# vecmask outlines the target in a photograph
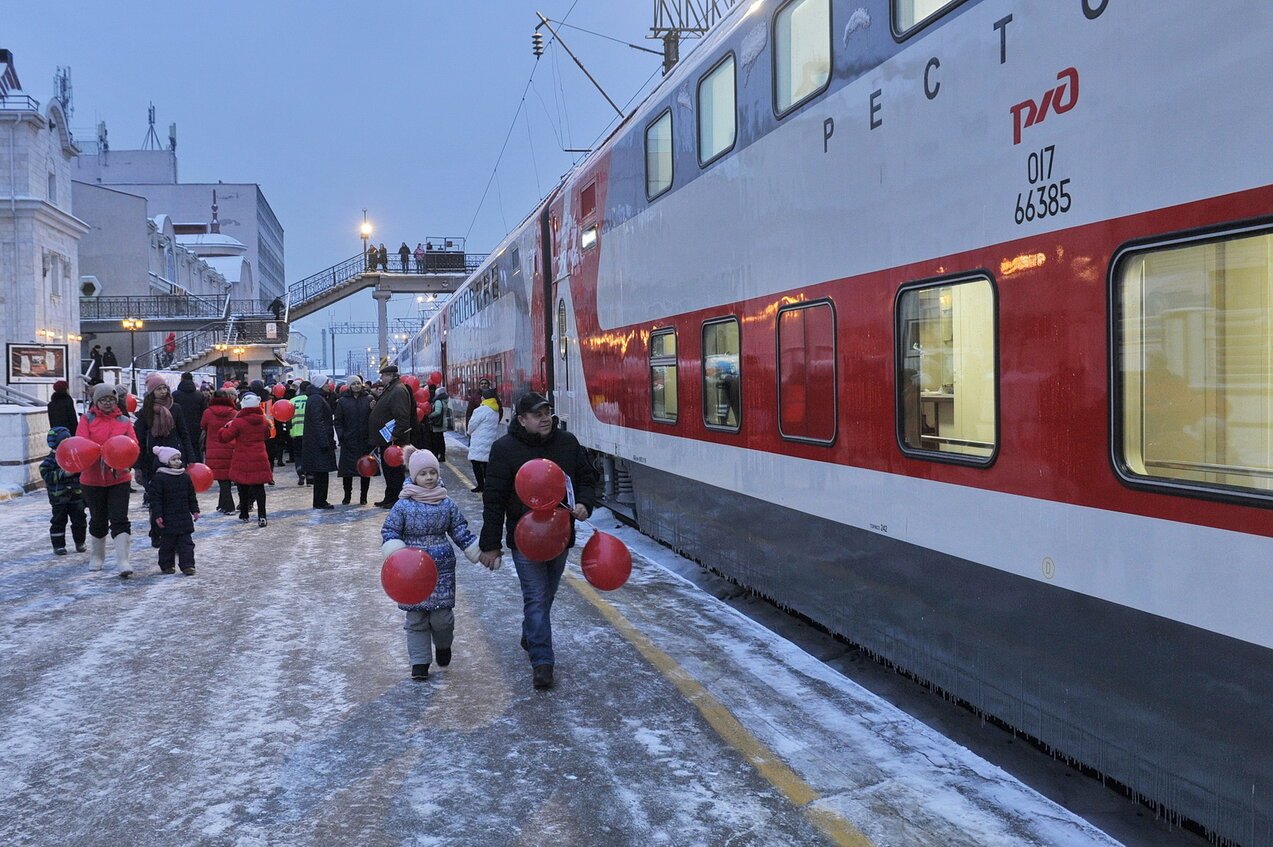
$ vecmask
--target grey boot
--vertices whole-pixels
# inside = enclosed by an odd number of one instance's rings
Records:
[[[106,547],[106,538],[89,537],[89,559],[88,563],[90,571],[98,571],[102,570],[104,563]]]
[[[130,551],[131,535],[127,533],[123,533],[113,538],[115,552],[115,556],[118,568],[118,574],[121,579],[132,577],[133,571],[130,562]]]

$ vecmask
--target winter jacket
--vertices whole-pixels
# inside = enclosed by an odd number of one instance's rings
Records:
[[[128,417],[122,414],[114,417],[105,417],[94,407],[81,418],[75,432],[77,436],[85,437],[101,445],[114,436],[124,435],[136,442],[138,438],[133,426]],[[81,486],[106,487],[132,481],[131,471],[111,468],[100,458],[81,473]]]
[[[435,393],[431,412],[428,419],[428,424],[432,432],[437,433],[445,432],[453,427],[449,424],[451,416],[451,411],[449,407],[449,396],[444,388],[439,387]]]
[[[499,435],[500,426],[498,412],[488,405],[480,404],[473,413],[468,426],[469,438],[469,449],[468,454],[470,461],[487,462],[489,458],[492,446]]]
[[[174,428],[167,436],[161,437],[152,435],[142,409],[138,409],[135,425],[136,436],[141,448],[135,467],[146,472],[143,478],[147,478],[154,473],[157,463],[153,448],[157,446],[165,446],[174,448],[180,451],[185,462],[192,462],[195,456],[191,434],[191,427],[187,426],[184,414],[174,400],[170,410],[174,423]]]
[[[411,391],[400,379],[394,379],[385,389],[372,409],[370,420],[370,436],[373,447],[384,447],[389,445],[380,435],[380,431],[391,419],[396,423],[392,436],[392,444],[405,445],[410,444],[410,431],[415,422],[415,401]]]
[[[265,444],[269,427],[259,406],[240,410],[235,418],[218,431],[217,436],[222,443],[234,443],[234,450],[230,465],[230,478],[233,483],[244,485],[261,485],[273,481],[273,474]]]
[[[356,395],[348,393],[339,398],[335,414],[334,425],[340,443],[338,471],[340,477],[354,477],[358,475],[356,464],[359,458],[369,453],[371,449],[370,432],[369,426],[372,402],[369,392],[363,391]]]
[[[438,582],[433,594],[421,604],[410,606],[400,605],[401,609],[432,610],[455,607],[455,571],[456,559],[448,535],[462,548],[468,548],[478,540],[468,528],[467,521],[454,502],[448,498],[437,504],[428,504],[406,499],[398,500],[387,515],[381,531],[382,541],[401,540],[409,547],[423,549],[434,559],[438,573]]]
[[[157,471],[148,486],[151,519],[163,518],[164,523],[162,527],[157,527],[158,535],[177,536],[194,532],[194,523],[192,515],[201,512],[193,483],[188,473],[173,474]]]
[[[291,420],[290,433],[291,437],[296,438],[303,438],[305,431],[305,415],[307,410],[308,398],[308,394],[298,394],[290,400],[294,407],[294,415]]]
[[[309,399],[306,405],[304,425],[304,435],[300,465],[306,473],[329,473],[337,470],[335,432],[330,408],[325,401],[319,388],[311,387],[308,394]]]
[[[185,422],[190,430],[192,446],[197,446],[198,440],[197,428],[199,427],[204,412],[208,406],[208,402],[202,392],[198,391],[193,380],[181,380],[173,394],[174,405],[181,408]],[[187,464],[194,461],[190,456],[184,456]]]
[[[79,474],[69,474],[61,468],[56,459],[56,452],[52,452],[40,463],[39,470],[41,477],[45,483],[48,497],[50,504],[55,505],[71,503],[78,501],[83,502],[83,493]]]
[[[595,506],[595,471],[585,451],[572,433],[555,428],[543,439],[525,430],[516,417],[509,427],[507,434],[497,440],[491,448],[484,485],[484,519],[481,534],[481,550],[486,551],[500,550],[500,530],[507,523],[506,539],[509,547],[515,549],[514,530],[517,522],[529,509],[517,496],[514,489],[514,479],[521,466],[532,459],[547,458],[559,465],[573,484],[575,501],[584,505],[591,514]],[[572,516],[569,547],[575,544],[574,520]]]
[[[205,462],[213,472],[214,480],[230,480],[230,468],[235,446],[221,441],[217,436],[218,432],[237,415],[232,397],[214,397],[202,416],[200,424],[202,430],[206,433],[205,446]]]
[[[74,401],[70,394],[64,391],[54,391],[47,405],[47,409],[50,429],[60,426],[64,427],[71,432],[75,432],[78,425],[78,418]]]
[[[475,390],[469,394],[466,409],[466,430],[467,432],[472,417],[477,408],[484,402],[481,390]],[[493,398],[497,415],[497,421],[502,420],[503,407],[497,393]]]

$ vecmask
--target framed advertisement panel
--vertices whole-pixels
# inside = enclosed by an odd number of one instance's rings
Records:
[[[16,343],[7,343],[6,348],[6,382],[10,384],[51,384],[59,380],[69,380],[68,344]]]

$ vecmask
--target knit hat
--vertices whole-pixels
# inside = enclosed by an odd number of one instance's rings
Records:
[[[50,449],[56,449],[59,444],[71,436],[71,432],[67,427],[57,426],[49,430],[46,440]]]
[[[416,449],[410,453],[407,460],[408,474],[408,478],[413,481],[419,473],[428,468],[432,468],[440,471],[439,462],[432,452],[426,449]]]
[[[92,401],[95,405],[101,399],[107,397],[117,397],[115,387],[106,383],[100,383],[93,387],[92,397]]]
[[[254,393],[247,393],[242,398],[240,402],[241,408],[245,409],[250,408],[258,408],[261,402],[260,398]]]
[[[172,458],[181,456],[180,450],[171,447],[163,446],[157,446],[152,449],[161,465],[167,465]]]
[[[149,394],[160,386],[166,386],[167,383],[162,374],[158,372],[152,372],[146,377],[145,384],[145,393]]]
[[[364,387],[364,381],[357,375],[352,375],[348,381],[348,386],[351,391],[355,386]]]
[[[69,386],[67,380],[56,380],[53,385],[53,392],[66,392]]]

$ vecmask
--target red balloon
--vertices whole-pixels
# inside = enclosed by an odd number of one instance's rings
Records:
[[[417,405],[416,409],[417,413],[417,420],[422,421],[426,419],[431,413],[430,406],[422,403]]]
[[[188,472],[196,492],[202,493],[208,490],[212,487],[214,480],[213,471],[205,464],[196,462],[188,465]]]
[[[436,564],[431,556],[423,550],[409,547],[395,551],[382,564],[381,579],[382,587],[390,598],[403,605],[415,605],[423,602],[431,596],[437,584],[438,576]]]
[[[415,391],[420,388],[420,380],[415,376],[409,374],[401,377],[401,382],[414,392]]]
[[[356,469],[359,475],[363,477],[372,477],[377,475],[379,470],[379,464],[375,458],[369,455],[365,455],[357,460]]]
[[[430,374],[428,381],[431,384],[436,386],[442,384],[443,376],[440,371],[435,371]]]
[[[514,540],[517,550],[533,561],[542,562],[554,559],[566,549],[569,541],[571,526],[570,515],[563,507],[550,510],[534,511],[527,513],[518,521],[514,533]]]
[[[276,384],[272,387],[271,391],[274,397],[279,399],[283,398],[286,392],[285,386],[281,384]]]
[[[596,530],[584,547],[581,559],[581,569],[588,582],[595,588],[605,591],[615,590],[625,584],[631,573],[632,562],[630,552],[624,543],[616,537]]]
[[[521,466],[515,477],[515,490],[520,500],[533,510],[546,510],[555,508],[566,497],[566,475],[556,463],[548,459],[532,459]]]
[[[97,443],[85,437],[72,436],[62,441],[56,449],[56,460],[59,466],[66,472],[70,474],[78,474],[97,461],[100,455],[101,449]]]
[[[398,467],[402,466],[404,460],[402,448],[396,445],[392,445],[385,450],[383,456],[385,465],[392,467]]]
[[[349,391],[349,384],[342,384],[339,389],[340,393],[344,393]]]
[[[275,420],[281,422],[288,422],[295,416],[295,409],[294,404],[290,401],[285,399],[281,399],[273,402],[272,415]]]
[[[126,409],[129,414],[133,414],[137,411],[138,403],[137,398],[132,394],[125,394],[125,399],[124,404]]]
[[[101,448],[101,455],[107,465],[117,470],[126,470],[132,467],[140,454],[140,448],[138,442],[134,439],[122,434],[108,438]]]
[[[416,388],[413,393],[415,401],[419,404],[425,404],[431,402],[430,399],[428,389],[420,387],[422,388]]]

